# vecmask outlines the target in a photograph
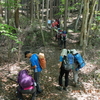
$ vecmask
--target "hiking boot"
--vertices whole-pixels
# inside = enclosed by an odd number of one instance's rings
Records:
[[[66,87],[62,88],[66,91],[69,89]]]
[[[61,91],[63,90],[63,87],[61,86],[60,85],[58,89]]]
[[[74,83],[74,87],[77,87],[78,86],[77,83]]]

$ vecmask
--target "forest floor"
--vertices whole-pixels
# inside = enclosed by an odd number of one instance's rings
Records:
[[[40,78],[41,88],[43,89],[43,93],[42,93],[36,97],[36,100],[100,100],[100,81],[98,81],[97,77],[100,72],[100,63],[98,63],[94,60],[95,58],[98,59],[97,57],[91,56],[91,54],[87,55],[88,57],[87,56],[85,60],[86,62],[86,66],[80,70],[79,71],[79,80],[80,84],[76,87],[73,86],[73,74],[71,71],[69,77],[69,82],[68,91],[59,91],[57,87],[59,86],[58,84],[59,70],[58,66],[59,62],[59,58],[61,51],[58,46],[57,41],[54,40],[54,38],[52,38],[49,44],[44,47],[44,46],[35,45],[35,47],[27,46],[23,46],[22,51],[22,53],[25,51],[28,50],[35,53],[43,52],[45,54],[47,63],[47,68],[42,71],[41,74]],[[17,83],[12,80],[16,80],[18,72],[21,70],[26,69],[28,69],[31,75],[33,76],[33,72],[30,67],[29,59],[25,59],[23,54],[22,55],[22,58],[20,63],[7,63],[3,65],[0,66],[0,100],[17,100],[16,95],[16,88],[18,85]],[[70,34],[67,39],[67,49],[77,49],[78,52],[81,53],[81,49],[78,43],[79,33],[74,33],[69,31],[69,35]],[[3,52],[5,51],[6,52],[5,48],[6,48],[5,46],[1,46],[0,49],[1,52],[0,55],[2,58],[4,54],[5,55],[7,54]],[[29,100],[30,96],[31,95],[25,95],[25,100]],[[90,61],[89,57],[90,58],[93,59],[95,62]],[[9,74],[9,70],[10,68],[10,72]],[[97,49],[100,50],[100,48]],[[89,53],[89,52],[90,51],[86,52]],[[64,82],[64,79],[63,80]]]

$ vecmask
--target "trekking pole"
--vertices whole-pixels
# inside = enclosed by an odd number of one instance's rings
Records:
[[[2,78],[6,77],[8,79],[16,83],[18,82],[12,78],[11,78],[6,75],[4,76],[2,76]]]

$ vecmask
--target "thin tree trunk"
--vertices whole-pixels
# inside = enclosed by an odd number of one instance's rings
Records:
[[[49,0],[46,0],[47,9],[46,7],[47,10],[46,15],[46,26],[48,26],[48,22],[49,12]]]
[[[34,10],[34,14],[33,18],[35,19],[36,15],[36,9],[35,0],[33,2],[35,3],[33,4]]]
[[[75,26],[75,33],[77,30],[78,24],[80,17],[80,16],[82,12],[83,6],[83,0],[82,0],[81,5],[79,12],[79,14],[76,21]]]
[[[7,9],[9,9],[6,5],[5,10],[5,21],[9,26],[9,10]],[[8,0],[4,0],[6,1],[4,2],[8,4],[10,2]]]
[[[53,13],[53,0],[50,0],[50,18],[52,21]]]
[[[39,20],[40,29],[42,37],[43,43],[45,46],[45,41],[43,32],[42,28],[42,24],[39,18],[41,17],[37,16],[38,22]],[[38,6],[39,6],[38,2],[36,2],[37,8],[39,8]],[[37,15],[39,15],[39,11],[37,11]],[[39,10],[40,9],[38,9],[38,10]]]
[[[44,0],[43,0],[42,5],[42,23],[44,23]]]
[[[0,5],[0,17],[3,17],[3,14],[2,5]],[[0,0],[0,4],[1,2],[1,0]]]
[[[68,0],[65,0],[65,8],[64,21],[64,30],[68,31],[67,30],[67,24],[68,12]]]
[[[15,12],[15,25],[17,29],[19,26],[19,8],[17,6],[18,1],[16,0],[16,4],[14,5],[16,5]]]
[[[80,45],[83,46],[83,56],[85,56],[85,51],[87,44],[87,39],[86,41],[87,33],[87,27],[88,23],[89,11],[89,0],[85,0],[84,3],[84,7],[83,16],[82,27],[81,32]]]
[[[31,23],[32,25],[33,19],[33,0],[31,0],[31,4],[30,4],[31,6],[30,13],[31,11],[30,15]]]
[[[92,3],[90,12],[88,25],[87,32],[87,45],[88,43],[88,39],[90,31],[93,18],[93,15],[95,11],[95,8],[97,0],[93,0]]]

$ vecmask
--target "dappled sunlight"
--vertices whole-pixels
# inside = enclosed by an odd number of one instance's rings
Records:
[[[92,64],[93,63],[87,62],[86,61],[86,66],[80,69],[82,73],[87,74],[91,73],[97,66]]]
[[[57,82],[53,82],[52,84],[57,87],[59,86]]]
[[[80,41],[78,40],[73,40],[69,38],[67,38],[68,43],[76,43]]]

